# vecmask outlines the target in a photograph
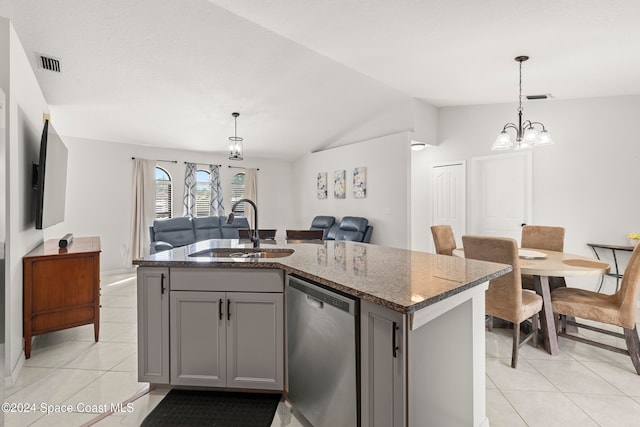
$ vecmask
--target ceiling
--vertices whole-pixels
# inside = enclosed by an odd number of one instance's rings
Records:
[[[296,158],[304,153],[347,142],[353,130],[373,120],[370,137],[412,128],[411,118],[375,120],[389,110],[404,111],[414,97],[436,106],[449,106],[517,102],[518,74],[515,55],[527,55],[532,58],[523,64],[523,90],[525,94],[551,94],[554,99],[640,94],[640,0],[322,0],[60,0],[54,1],[0,0],[0,15],[11,18],[49,104],[54,126],[65,136],[219,153],[226,153],[228,137],[233,135],[233,111],[239,112],[238,135],[245,138],[245,160],[254,157]],[[61,74],[37,68],[37,53],[61,59]]]

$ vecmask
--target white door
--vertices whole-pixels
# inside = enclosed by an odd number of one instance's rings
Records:
[[[532,151],[520,151],[506,154],[476,158],[472,159],[471,171],[472,177],[472,203],[470,211],[471,223],[471,230],[473,234],[515,238],[519,243],[521,234],[521,225],[531,222],[532,198]]]
[[[451,225],[458,247],[462,247],[461,236],[466,233],[466,180],[465,161],[449,164],[435,165],[432,170],[433,196],[432,207],[433,205],[432,225],[440,225],[447,224]]]

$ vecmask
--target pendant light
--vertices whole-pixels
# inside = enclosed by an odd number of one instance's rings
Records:
[[[240,114],[236,112],[232,113],[232,115],[234,118],[234,136],[228,138],[230,142],[229,147],[230,151],[229,160],[243,160],[243,138],[237,136],[237,118]]]
[[[522,89],[522,63],[528,60],[529,56],[519,56],[513,59],[519,63],[519,94],[518,123],[517,127],[514,123],[507,123],[492,146],[492,150],[505,150],[513,148],[517,150],[532,148],[534,146],[549,145],[554,143],[549,133],[541,122],[536,122],[528,120],[523,122]],[[514,129],[516,132],[516,142],[515,147],[510,135],[507,133],[507,129]],[[536,126],[542,127],[540,131],[534,128]]]

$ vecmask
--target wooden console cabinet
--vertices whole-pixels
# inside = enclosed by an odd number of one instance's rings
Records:
[[[87,324],[93,323],[96,343],[99,338],[100,304],[100,255],[101,249],[99,237],[78,237],[66,248],[59,248],[57,239],[48,240],[23,257],[24,317],[23,327],[25,343],[25,358],[30,358],[32,337],[38,335]]]

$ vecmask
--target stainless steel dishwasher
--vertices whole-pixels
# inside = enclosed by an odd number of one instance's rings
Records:
[[[292,405],[294,412],[299,412],[315,427],[355,427],[359,425],[359,370],[357,338],[359,334],[358,318],[359,305],[356,299],[342,295],[296,277],[289,276],[287,290],[287,342],[288,364],[288,399]]]

